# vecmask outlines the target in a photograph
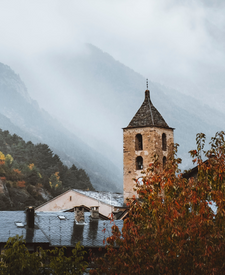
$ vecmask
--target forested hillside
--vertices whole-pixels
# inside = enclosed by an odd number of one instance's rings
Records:
[[[19,209],[24,209],[25,206],[30,205],[38,205],[51,198],[63,192],[68,189],[73,188],[85,190],[94,190],[94,189],[87,174],[83,169],[79,169],[74,165],[69,168],[63,164],[58,155],[54,154],[48,146],[48,145],[39,143],[35,145],[31,141],[26,142],[20,137],[16,135],[12,135],[7,131],[2,131],[0,128],[0,210]]]

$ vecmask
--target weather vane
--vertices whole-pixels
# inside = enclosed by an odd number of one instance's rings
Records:
[[[148,79],[146,79],[146,85],[148,91]]]

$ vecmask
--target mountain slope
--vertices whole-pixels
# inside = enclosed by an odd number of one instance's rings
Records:
[[[69,168],[61,162],[60,158],[49,149],[48,145],[39,143],[40,144],[35,145],[30,141],[26,142],[20,137],[14,134],[10,136],[9,131],[2,131],[0,128],[0,210],[24,209],[28,205],[33,205],[38,206],[51,198],[60,194],[70,189],[77,188],[81,190],[94,190],[89,178],[83,169],[78,169],[73,165]]]
[[[78,168],[82,168],[86,170],[94,187],[98,190],[110,190],[114,191],[119,190],[121,183],[121,177],[115,176],[112,170],[114,170],[116,175],[121,174],[118,170],[111,162],[89,147],[76,136],[72,134],[42,109],[40,109],[37,103],[30,98],[23,83],[17,75],[6,65],[0,64],[0,94],[1,100],[0,113],[3,115],[0,121],[0,127],[4,130],[8,130],[8,127],[11,127],[11,131],[19,134],[27,140],[28,138],[34,142],[38,142],[47,143],[53,151],[59,155],[64,162],[71,166],[74,163]],[[7,117],[9,120],[2,118]]]
[[[32,123],[32,119],[28,122],[27,114],[19,115],[19,119],[13,113],[9,99],[4,104],[8,104],[10,111],[0,108],[0,112],[6,115],[18,127],[35,138],[49,145],[53,151],[59,155],[70,166],[73,162],[78,167],[82,167],[87,171],[96,190],[116,190],[116,185],[121,192],[122,182],[122,139],[122,128],[127,126],[134,115],[141,105],[144,99],[145,83],[145,78],[107,54],[92,45],[86,45],[85,50],[79,53],[73,52],[53,53],[39,57],[39,62],[29,69],[29,73],[35,76],[35,82],[29,82],[29,91],[39,104],[47,110],[52,116],[40,109],[37,104],[25,95],[23,97],[25,101],[23,109],[27,109],[27,103],[36,123]],[[168,125],[175,128],[174,134],[175,142],[180,143],[179,155],[183,160],[182,169],[193,166],[187,152],[195,147],[195,137],[197,132],[205,132],[209,138],[217,131],[225,129],[224,114],[218,111],[212,106],[206,106],[201,102],[183,94],[182,90],[178,91],[153,82],[149,81],[152,103],[163,116]],[[62,122],[60,126],[52,117],[56,117]],[[21,96],[26,92],[19,92]],[[17,110],[16,103],[14,107]]]

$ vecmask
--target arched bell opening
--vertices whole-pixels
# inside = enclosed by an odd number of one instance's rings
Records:
[[[166,135],[164,132],[162,135],[162,150],[165,151],[167,150],[167,146]]]
[[[136,170],[142,170],[143,168],[143,158],[140,156],[139,155],[136,159]]]
[[[165,168],[167,159],[166,158],[164,155],[163,160],[163,170]]]
[[[137,134],[135,138],[135,150],[139,151],[137,150],[143,150],[143,149],[142,135],[141,134]]]

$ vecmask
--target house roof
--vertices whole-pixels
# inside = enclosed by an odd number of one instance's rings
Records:
[[[113,224],[111,221],[105,221],[97,219],[93,219],[90,217],[90,213],[86,212],[84,213],[85,217],[85,222],[82,224],[76,224],[74,217],[74,213],[68,212],[50,212],[42,212],[42,214],[37,214],[38,223],[43,230],[49,238],[51,246],[74,246],[78,242],[85,247],[103,247],[105,246],[103,242],[105,239],[112,235],[111,228]],[[115,221],[115,224],[118,225],[120,230],[122,231],[123,221]],[[63,220],[60,220],[57,215],[63,215],[67,219]]]
[[[54,198],[50,200],[35,208],[36,212],[37,211],[42,207],[48,204],[53,201],[55,201],[59,198],[63,196],[65,194],[72,191],[82,194],[86,196],[102,202],[109,205],[117,207],[126,207],[125,203],[124,205],[123,194],[119,193],[106,192],[100,191],[85,191],[78,189],[70,189]],[[68,209],[63,209],[66,210]]]
[[[144,101],[139,109],[126,128],[150,127],[170,128],[162,116],[152,103],[150,98],[150,94],[149,90],[145,90],[145,97]]]
[[[115,223],[122,232],[123,221],[108,221],[96,219],[92,219],[89,212],[85,212],[85,223],[79,224],[75,223],[74,213],[70,212],[35,212],[35,229],[27,229],[25,224],[24,228],[18,228],[15,224],[15,222],[19,221],[26,224],[26,214],[22,211],[0,211],[0,219],[5,221],[4,223],[0,223],[0,242],[4,243],[11,237],[22,234],[28,243],[49,243],[50,246],[60,246],[73,247],[78,242],[85,247],[103,247],[106,245],[102,242],[112,235],[111,227]],[[59,216],[64,216],[66,219],[60,219]]]
[[[125,209],[125,210],[120,212],[116,215],[116,219],[119,220],[123,220],[127,217],[129,213],[129,209]]]
[[[6,243],[9,237],[13,237],[17,235],[21,236],[22,234],[27,243],[49,243],[48,239],[40,227],[36,225],[34,229],[30,228],[27,228],[26,223],[26,214],[22,211],[0,211],[0,243]],[[16,224],[17,223],[21,223],[19,224],[19,228]]]
[[[124,207],[124,205],[123,194],[119,193],[106,192],[98,191],[85,191],[77,189],[73,189],[74,191],[84,195],[90,197],[107,204],[114,206],[120,207]]]

